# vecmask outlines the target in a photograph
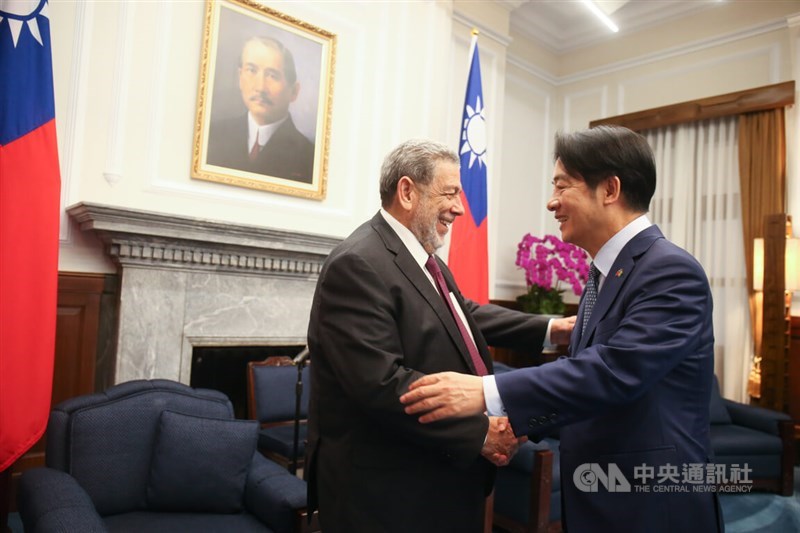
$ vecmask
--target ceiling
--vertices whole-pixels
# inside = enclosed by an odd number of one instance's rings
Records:
[[[672,21],[712,7],[716,4],[720,4],[720,0],[596,0],[596,5],[605,11],[619,28],[619,33],[614,33],[609,29],[578,0],[523,0],[514,4],[520,4],[513,10],[511,24],[515,31],[535,41],[542,43],[556,53],[562,53],[609,40],[615,37]]]

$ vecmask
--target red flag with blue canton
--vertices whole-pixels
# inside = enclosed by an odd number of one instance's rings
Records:
[[[0,0],[0,471],[5,470],[41,437],[45,429],[50,408],[55,342],[60,203],[60,177],[56,138],[50,31],[46,0]]]
[[[453,225],[451,237],[448,266],[453,273],[460,290],[466,297],[481,304],[488,303],[488,261],[487,180],[486,153],[487,141],[477,36],[472,39],[470,65],[461,129],[460,149],[462,194],[461,198],[465,211],[464,215],[456,219]]]

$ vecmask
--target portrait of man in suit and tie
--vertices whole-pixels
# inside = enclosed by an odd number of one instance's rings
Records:
[[[324,199],[327,185],[327,159],[335,52],[335,35],[315,26],[265,6],[236,0],[219,0],[209,4],[202,60],[192,174],[195,178],[315,199]]]
[[[290,106],[297,98],[302,88],[297,79],[295,62],[291,51],[278,40],[270,37],[255,36],[247,39],[242,47],[238,70],[238,85],[246,113],[212,122],[209,131],[208,164],[307,183],[311,183],[314,163],[314,143],[298,130],[293,121]]]

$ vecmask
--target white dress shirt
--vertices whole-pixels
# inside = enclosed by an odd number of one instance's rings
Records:
[[[258,125],[252,116],[248,111],[248,144],[247,148],[248,154],[252,149],[257,139],[258,141],[260,151],[265,146],[275,132],[288,117],[288,115],[279,121],[270,124],[262,125]]]

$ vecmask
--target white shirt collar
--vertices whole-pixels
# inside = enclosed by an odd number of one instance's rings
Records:
[[[248,153],[252,148],[257,138],[258,140],[260,148],[263,148],[277,129],[288,119],[288,115],[279,121],[269,124],[261,126],[258,125],[250,113],[248,111]]]
[[[432,279],[425,266],[429,256],[414,234],[405,226],[385,210],[381,207],[380,213],[386,221],[395,232],[401,240],[414,259],[428,276]]]
[[[594,258],[594,264],[600,272],[603,278],[607,277],[610,270],[619,254],[626,244],[638,234],[645,229],[652,225],[646,215],[642,215],[632,221],[617,233],[603,245]]]

